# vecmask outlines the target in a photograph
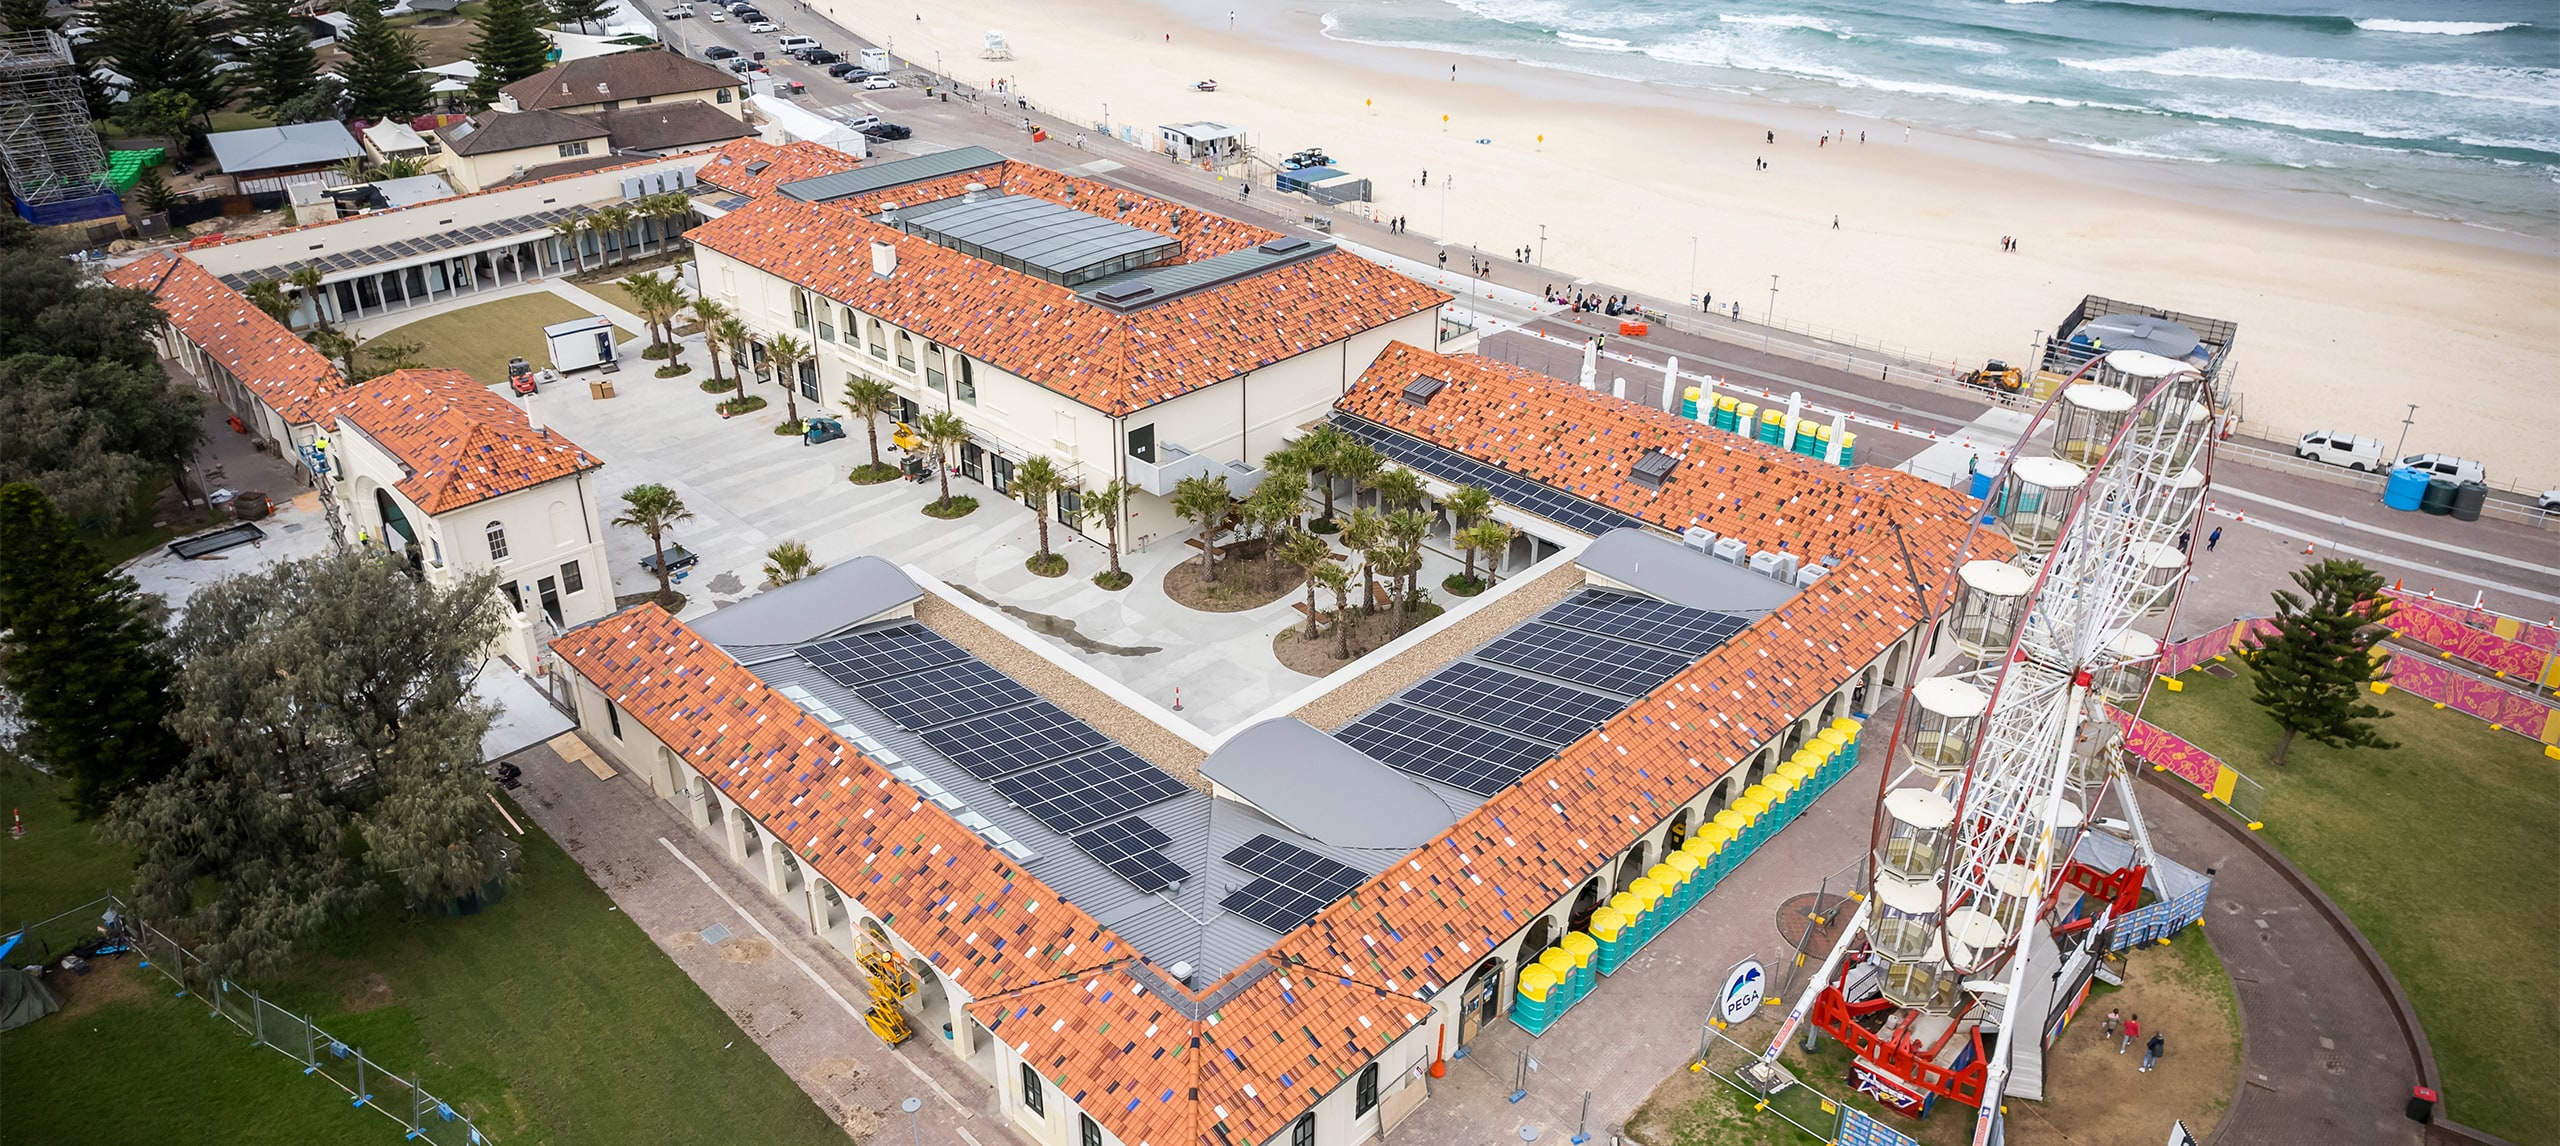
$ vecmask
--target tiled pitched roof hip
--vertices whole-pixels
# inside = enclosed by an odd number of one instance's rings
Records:
[[[602,466],[599,459],[555,431],[535,431],[523,410],[460,370],[411,368],[380,376],[346,392],[338,407],[339,416],[381,445],[411,471],[396,487],[425,513],[437,514]]]
[[[317,423],[328,418],[344,382],[337,367],[284,326],[194,262],[164,251],[109,272],[105,277],[115,285],[147,291],[170,323],[291,424]]]
[[[807,140],[779,146],[752,137],[735,140],[706,156],[696,178],[740,195],[761,196],[770,194],[778,185],[854,169],[859,163],[854,157]],[[761,162],[762,169],[749,170]]]
[[[573,107],[618,101],[628,101],[742,86],[742,80],[719,68],[669,51],[647,50],[615,53],[569,61],[501,88],[501,92],[515,97],[520,107],[528,109]]]

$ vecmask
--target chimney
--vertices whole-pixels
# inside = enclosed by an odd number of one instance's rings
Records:
[[[539,413],[536,393],[523,396],[522,406],[529,428],[547,438],[547,429]]]
[[[886,241],[875,240],[871,242],[872,265],[875,275],[882,277],[892,277],[897,266],[897,247]]]
[[[605,81],[599,81],[596,85],[598,95],[609,95],[609,84]]]
[[[514,113],[521,110],[520,104],[516,97],[509,93],[501,92],[497,98],[497,109],[504,113]]]

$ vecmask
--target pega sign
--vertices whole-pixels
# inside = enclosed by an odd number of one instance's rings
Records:
[[[1756,960],[1746,960],[1733,968],[1724,983],[1718,999],[1718,1015],[1728,1025],[1747,1021],[1763,1003],[1766,973]]]

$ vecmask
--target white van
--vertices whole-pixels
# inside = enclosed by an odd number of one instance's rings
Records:
[[[802,35],[791,35],[782,37],[776,41],[776,48],[786,53],[819,48],[821,44],[819,40],[813,37]]]
[[[2384,455],[2378,440],[2342,432],[2317,430],[2301,435],[2297,445],[2297,455],[2303,458],[2362,472],[2371,472],[2382,468]]]
[[[2416,468],[2432,476],[2445,476],[2464,483],[2486,481],[2485,466],[2480,462],[2437,453],[2421,453],[2399,459],[2398,466]]]

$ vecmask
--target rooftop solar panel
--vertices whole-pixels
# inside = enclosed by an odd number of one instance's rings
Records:
[[[1533,620],[1476,652],[1476,658],[1630,697],[1641,696],[1696,659],[1679,653]]]
[[[1102,733],[1045,699],[1025,706],[997,710],[919,733],[920,737],[977,777],[989,778],[1095,749],[1111,743]]]
[[[1192,873],[1160,855],[1160,849],[1171,843],[1170,837],[1152,825],[1140,820],[1131,819],[1101,824],[1071,837],[1073,842],[1144,892],[1159,891],[1189,877]]]
[[[1494,728],[1485,727],[1401,702],[1389,702],[1336,733],[1336,737],[1390,767],[1482,795],[1492,795],[1517,780],[1524,772],[1554,755],[1552,746]]]
[[[1258,835],[1227,855],[1227,861],[1259,877],[1221,899],[1221,906],[1275,931],[1287,932],[1368,878],[1363,872],[1266,834]]]
[[[1619,713],[1626,705],[1621,698],[1463,660],[1413,686],[1397,698],[1402,701],[1511,732],[1553,747],[1567,744]]]
[[[920,624],[912,623],[865,631],[797,648],[796,654],[847,687],[969,659],[967,651]]]
[[[1695,657],[1702,656],[1749,626],[1749,618],[1682,606],[1635,595],[1588,588],[1540,614],[1539,620],[1565,627],[1629,640]]]
[[[852,689],[906,729],[917,730],[934,727],[992,710],[1025,704],[1036,698],[1030,691],[983,662],[972,660],[931,668],[903,676],[855,685]]]
[[[1569,493],[1348,414],[1336,414],[1335,422],[1351,434],[1377,448],[1395,463],[1453,483],[1478,485],[1492,493],[1496,499],[1594,537],[1617,528],[1642,527],[1640,520]]]
[[[993,780],[993,787],[1054,830],[1069,834],[1188,792],[1180,781],[1124,747],[1114,744],[1086,754]]]

